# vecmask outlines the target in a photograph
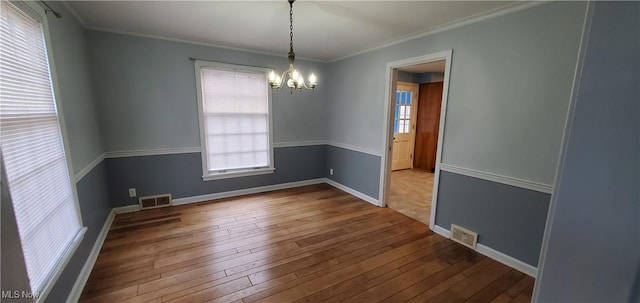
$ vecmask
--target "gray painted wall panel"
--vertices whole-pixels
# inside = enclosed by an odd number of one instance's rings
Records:
[[[453,165],[552,185],[568,105],[586,4],[577,2],[552,2],[521,11],[413,40],[335,62],[329,64],[330,83],[328,125],[328,140],[376,150],[382,149],[383,118],[385,91],[386,62],[453,49],[452,66],[443,152],[443,162]]]
[[[47,14],[51,42],[59,87],[58,94],[66,125],[66,130],[74,172],[77,172],[104,152],[101,137],[101,133],[97,117],[97,108],[91,83],[86,44],[85,30],[62,5],[55,3],[51,5],[63,14],[63,18],[58,19],[51,14]]]
[[[97,97],[106,150],[111,151],[195,147],[200,146],[194,67],[189,57],[228,63],[269,67],[280,71],[288,66],[286,58],[205,46],[103,32],[89,31],[89,49],[93,79]],[[274,142],[325,140],[326,106],[324,92],[327,88],[323,64],[298,60],[295,67],[302,72],[309,74],[313,72],[317,75],[319,83],[315,91],[296,92],[292,94],[286,89],[273,93]]]
[[[449,230],[452,223],[469,229],[478,233],[480,243],[533,266],[537,266],[545,225],[548,210],[550,195],[494,182],[442,171],[440,177],[436,220],[435,224]]]
[[[112,208],[110,194],[107,185],[107,175],[106,162],[104,160],[98,165],[77,184],[78,195],[80,203],[81,213],[84,225],[88,228],[83,240],[79,246],[51,292],[48,296],[46,302],[65,302],[85,263],[104,224]]]
[[[194,153],[148,156],[107,159],[108,166],[110,190],[114,207],[135,204],[139,203],[137,198],[128,198],[128,188],[137,188],[138,196],[144,196],[171,193],[174,199],[249,188],[320,178],[324,177],[325,163],[325,148],[322,144],[315,146],[275,148],[274,158],[276,171],[271,174],[207,181],[202,181],[201,153]]]
[[[378,200],[379,193],[380,157],[360,152],[333,146],[326,146],[326,163],[325,176],[330,179],[374,198]],[[329,174],[329,168],[333,168],[334,172],[333,176]]]
[[[584,48],[585,53],[582,76],[576,87],[576,98],[566,134],[565,145],[545,237],[546,253],[541,256],[540,274],[537,280],[537,302],[640,302],[640,88],[640,2],[593,2],[594,7],[589,36]]]

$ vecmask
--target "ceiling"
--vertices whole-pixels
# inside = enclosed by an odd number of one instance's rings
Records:
[[[77,16],[88,28],[181,40],[276,54],[286,56],[289,44],[289,9],[287,1],[262,1],[71,1],[67,2]],[[294,49],[298,57],[323,61],[329,61],[426,32],[448,24],[491,12],[514,4],[516,2],[492,1],[311,1],[299,0],[294,5]]]

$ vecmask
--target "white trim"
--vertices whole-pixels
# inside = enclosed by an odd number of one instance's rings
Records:
[[[298,59],[311,62],[330,63],[338,61],[362,54],[423,37],[431,35],[483,21],[512,13],[550,2],[546,0],[541,1],[519,2],[503,6],[484,12],[474,15],[466,17],[441,25],[422,30],[402,36],[400,39],[395,39],[343,56],[332,59],[326,60],[303,57],[299,57]],[[190,40],[166,37],[164,36],[144,34],[132,32],[89,26],[70,5],[63,1],[63,4],[82,26],[89,30],[139,37],[190,44],[245,52],[250,53],[280,57],[287,57],[282,53],[276,53],[222,45],[218,44],[201,42]]]
[[[508,266],[528,275],[535,278],[537,274],[537,268],[519,260],[500,252],[482,244],[478,243],[476,249],[477,252]]]
[[[109,214],[104,223],[102,228],[84,265],[76,280],[72,289],[67,299],[66,303],[71,303],[78,302],[88,279],[98,257],[101,249],[103,245],[116,214],[116,210],[112,209]]]
[[[397,69],[403,67],[424,63],[445,60],[445,67],[442,96],[439,131],[437,142],[436,160],[432,198],[432,202],[429,227],[434,229],[435,217],[437,207],[438,189],[440,174],[440,164],[442,156],[442,144],[444,140],[446,115],[452,55],[453,50],[449,49],[444,51],[395,61],[387,62],[386,72],[384,110],[383,117],[384,125],[382,137],[380,175],[379,191],[380,203],[382,207],[386,206],[386,196],[390,182],[392,138],[393,138],[393,123],[392,106],[395,107],[394,101],[397,78]]]
[[[118,151],[114,151],[106,152],[106,158],[114,158],[129,157],[144,156],[163,155],[174,154],[193,153],[197,153],[201,152],[201,147],[184,147],[182,148],[168,148],[154,149],[134,150]]]
[[[438,225],[434,225],[434,227],[430,229],[435,233],[438,234],[446,238],[450,238],[451,234],[450,230],[448,230]]]
[[[173,205],[181,205],[201,202],[219,199],[239,196],[291,188],[316,184],[325,183],[377,206],[380,206],[378,200],[365,194],[332,180],[325,178],[314,179],[285,183],[251,188],[222,192],[214,193],[196,196],[173,199]],[[136,211],[131,209],[130,209],[127,211]]]
[[[141,210],[139,204],[132,204],[134,205],[129,205],[113,208],[114,213],[117,214],[135,212]]]
[[[363,147],[360,147],[343,143],[332,141],[326,141],[326,144],[332,146],[359,152],[376,156],[380,157],[381,155],[382,157],[382,152],[379,150],[372,149]]]
[[[106,153],[102,153],[92,161],[79,170],[79,171],[74,174],[74,177],[75,183],[79,182],[82,178],[86,176],[89,172],[104,160],[106,159]]]
[[[520,271],[530,276],[535,278],[537,274],[538,270],[537,268],[519,260],[500,252],[489,247],[485,245],[478,243],[476,247],[475,251],[501,263],[515,269]],[[438,225],[433,225],[435,226],[431,228],[433,232],[438,234],[446,238],[450,239],[451,232],[448,230]]]
[[[240,170],[228,172],[218,173],[212,173],[202,176],[203,181],[210,181],[224,179],[240,177],[260,175],[273,173],[276,169],[272,167],[267,167],[263,168],[251,169],[251,168]]]
[[[537,182],[506,176],[460,167],[443,163],[440,163],[440,170],[467,176],[490,181],[535,191],[551,194],[554,186]]]
[[[317,140],[313,141],[299,141],[279,142],[275,142],[274,144],[274,148],[293,147],[311,146],[320,145],[327,145],[329,141],[323,140]]]
[[[543,238],[538,265],[539,269],[535,282],[531,302],[539,302],[540,281],[544,281],[544,271],[550,238],[551,236],[557,203],[558,192],[562,185],[562,178],[564,171],[564,167],[568,145],[569,134],[571,133],[575,111],[577,96],[580,90],[580,86],[583,72],[584,63],[587,51],[586,46],[589,40],[591,31],[591,27],[595,6],[594,2],[589,1],[586,8],[578,55],[574,72],[574,76],[568,109],[566,116],[564,130],[560,148],[559,159],[556,168],[553,190],[551,197]]]
[[[324,178],[317,178],[319,179],[314,179],[278,184],[244,189],[228,191],[188,197],[173,199],[173,205],[181,205],[201,202],[219,199],[251,194],[266,192],[309,185],[318,184],[325,182]]]
[[[387,47],[423,37],[432,35],[457,28],[505,15],[540,5],[550,1],[530,1],[528,2],[519,2],[503,6],[484,12],[474,15],[466,17],[441,25],[426,29],[403,36],[401,38],[381,43],[377,45],[354,53],[329,60],[327,61],[330,63],[338,61]]]
[[[335,181],[327,178],[326,179],[325,177],[324,182],[334,187],[343,191],[359,198],[376,206],[382,207],[379,200],[358,191]]]
[[[156,35],[144,34],[126,31],[109,29],[91,26],[85,26],[86,29],[96,31],[125,35],[167,41],[189,44],[224,49],[244,52],[248,53],[272,56],[278,57],[282,57],[286,58],[288,56],[284,53],[276,53],[249,49],[237,47],[228,46],[217,44],[211,43],[201,42],[190,40],[174,38]],[[329,61],[325,60],[322,60],[304,57],[296,57],[296,59],[305,61],[314,62],[318,62],[325,63]]]

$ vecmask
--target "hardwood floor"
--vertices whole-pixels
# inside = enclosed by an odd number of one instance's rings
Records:
[[[391,181],[390,192],[387,201],[387,206],[399,212],[428,225],[430,218],[432,193],[434,178],[434,174],[427,170],[413,169],[405,169],[391,172]]]
[[[81,302],[394,302],[526,302],[531,298],[533,279],[525,275],[429,231],[427,226],[388,208],[379,208],[327,185],[322,184],[221,200],[214,202],[194,204],[117,215],[81,297]]]

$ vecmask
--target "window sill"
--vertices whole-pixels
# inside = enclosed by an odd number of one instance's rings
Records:
[[[203,181],[211,181],[215,180],[232,178],[250,176],[268,174],[275,172],[275,168],[260,168],[262,169],[257,169],[237,171],[222,173],[213,173],[206,175],[202,176]]]

